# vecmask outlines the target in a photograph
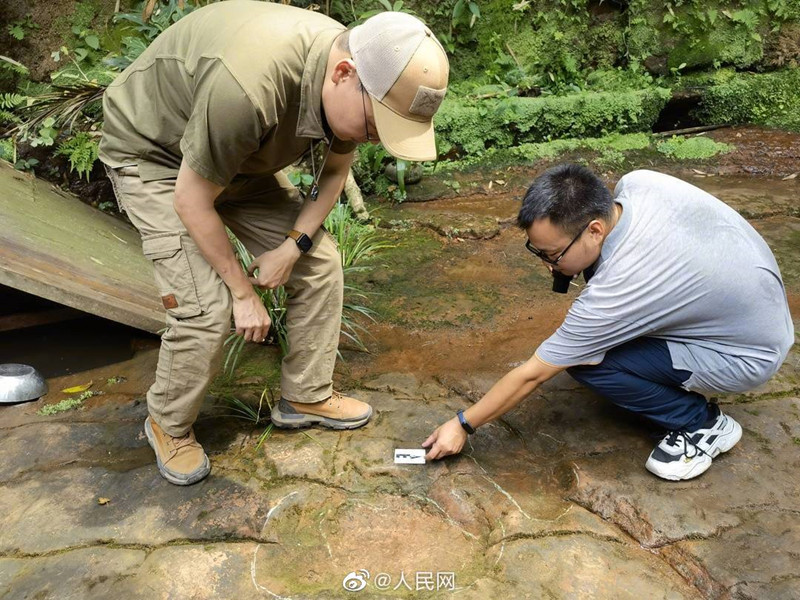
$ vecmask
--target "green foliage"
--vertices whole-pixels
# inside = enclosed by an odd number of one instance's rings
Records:
[[[627,11],[628,22],[625,29],[626,56],[635,63],[653,55],[667,57],[670,68],[685,62],[689,68],[728,65],[745,68],[755,65],[763,58],[764,41],[770,33],[779,30],[782,24],[800,19],[800,4],[795,0],[756,0],[742,4],[721,0],[708,2],[700,0],[671,0],[663,3],[653,0],[630,0]]]
[[[324,224],[326,229],[333,237],[337,243],[342,260],[342,265],[345,273],[368,268],[362,264],[367,259],[380,250],[389,247],[389,244],[381,240],[376,231],[374,226],[359,222],[353,215],[348,205],[339,203],[332,210],[326,218]]]
[[[336,205],[326,218],[324,226],[336,242],[341,256],[344,276],[346,281],[353,273],[370,269],[370,266],[363,264],[372,256],[383,249],[393,247],[389,243],[382,241],[373,226],[361,223],[355,218],[348,205],[340,203]],[[361,289],[345,283],[345,297],[342,316],[342,334],[347,338],[360,350],[367,351],[359,334],[366,330],[354,319],[357,314],[374,321],[375,312],[361,303],[367,296]]]
[[[292,185],[301,190],[304,196],[307,194],[314,181],[314,177],[309,173],[304,172],[300,170],[294,170],[288,173],[288,178]]]
[[[341,257],[345,277],[357,271],[362,271],[370,268],[364,262],[380,250],[392,246],[380,240],[373,226],[364,224],[357,221],[347,205],[337,204],[325,220],[324,226],[337,243]],[[288,352],[288,332],[286,328],[287,296],[284,286],[274,290],[264,290],[254,286],[254,290],[260,297],[266,308],[272,322],[271,334],[280,347],[282,356]],[[359,333],[364,330],[355,320],[355,315],[361,315],[374,320],[374,312],[358,301],[366,296],[361,290],[349,285],[345,285],[345,300],[342,317],[342,334],[353,342],[358,349],[366,350]],[[244,338],[234,333],[224,343],[227,348],[222,371],[228,376],[233,376],[245,346]],[[253,259],[247,248],[229,231],[229,236],[235,252],[243,269],[247,269]]]
[[[13,110],[23,105],[27,99],[25,95],[14,93],[4,93],[0,95],[0,125],[11,124],[18,124],[20,120],[19,116],[13,112]]]
[[[360,15],[359,22],[361,22],[381,12],[403,12],[411,14],[415,12],[404,6],[404,0],[396,0],[392,2],[389,0],[376,0],[378,8],[365,12]]]
[[[657,150],[669,157],[680,160],[706,159],[721,153],[725,153],[732,150],[733,146],[726,144],[716,142],[709,138],[701,136],[686,138],[673,136],[671,139],[662,141],[657,144]]]
[[[265,290],[257,286],[253,286],[254,291],[258,294],[267,311],[271,321],[271,338],[278,343],[282,355],[286,354],[289,348],[288,339],[288,333],[286,328],[287,304],[287,294],[283,285],[274,290]],[[232,375],[240,358],[245,342],[243,337],[233,333],[229,337],[224,344],[228,347],[223,367],[225,374]],[[228,231],[229,238],[242,268],[246,272],[254,257],[244,245],[232,232]]]
[[[386,176],[384,172],[387,165],[397,160],[380,144],[364,144],[358,147],[355,161],[352,166],[353,174],[363,194],[373,194],[379,197],[388,199],[393,202],[399,203],[405,200],[406,196],[405,189],[391,182]]]
[[[28,142],[34,147],[52,147],[62,130],[78,133],[96,128],[98,117],[90,112],[91,106],[98,106],[105,87],[89,81],[61,85],[53,85],[49,91],[28,98],[29,103],[18,111],[20,122],[13,132],[16,137]],[[71,140],[67,140],[66,145],[56,153],[69,156],[71,167],[79,173],[88,175],[97,156],[96,144],[89,144],[87,133],[83,136],[77,135]]]
[[[752,123],[796,131],[800,131],[800,69],[791,68],[766,74],[724,72],[705,90],[697,116],[704,122],[724,124]]]
[[[138,35],[134,36],[126,36],[122,38],[122,53],[106,59],[106,64],[118,70],[123,70],[135,60],[157,36],[170,26],[191,12],[196,8],[187,2],[182,9],[176,0],[171,0],[167,3],[158,5],[147,21],[142,19],[142,12],[145,2],[141,2],[133,12],[115,14],[115,23],[131,24]]]
[[[41,416],[51,416],[77,408],[81,407],[86,400],[94,396],[103,395],[103,392],[99,391],[86,390],[78,396],[72,396],[54,404],[44,406],[36,412]]]
[[[90,173],[98,157],[98,143],[95,137],[91,136],[88,132],[79,132],[79,133],[63,142],[59,145],[56,155],[62,155],[67,157],[70,163],[70,170],[77,172],[80,177],[85,176],[88,182]]]
[[[599,138],[563,139],[554,140],[550,142],[522,144],[509,150],[508,156],[527,161],[533,161],[543,159],[553,159],[562,154],[583,149],[600,152],[608,157],[620,158],[626,151],[646,149],[651,145],[651,136],[644,133],[625,134],[615,134]]]
[[[452,29],[454,30],[466,24],[472,30],[477,20],[481,17],[480,8],[477,2],[470,0],[456,0],[453,8],[451,21]]]
[[[73,28],[84,29],[88,29],[101,10],[101,6],[98,0],[82,0],[75,3],[75,7],[69,19],[69,23]]]
[[[39,28],[39,25],[32,21],[32,15],[29,14],[23,19],[12,22],[8,24],[7,29],[8,33],[15,39],[18,41],[23,41],[27,34]]]
[[[28,172],[32,172],[35,166],[39,164],[39,160],[35,158],[23,158],[18,160],[14,163],[14,167],[18,170]]]
[[[437,129],[440,151],[451,156],[481,155],[491,148],[499,149],[560,138],[598,137],[614,132],[623,133],[650,131],[670,96],[670,90],[655,87],[647,90],[634,90],[626,93],[588,92],[561,97],[491,99],[477,102],[446,99],[437,117]]]
[[[0,55],[0,90],[5,91],[12,91],[16,89],[22,79],[28,75],[28,69],[23,65],[17,61],[6,56]]]
[[[10,162],[15,162],[16,150],[15,144],[13,139],[7,138],[0,138],[0,159]]]

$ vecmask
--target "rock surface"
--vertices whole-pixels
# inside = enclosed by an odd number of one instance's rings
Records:
[[[490,339],[499,350],[464,352],[449,327],[415,330],[405,355],[384,359],[383,349],[348,363],[351,394],[374,405],[376,417],[360,431],[275,431],[258,447],[265,426],[229,418],[209,400],[195,428],[213,463],[209,478],[189,488],[172,486],[160,477],[141,427],[146,414],[144,398],[156,357],[152,349],[113,369],[128,382],[85,405],[85,409],[44,418],[35,411],[58,400],[58,390],[89,380],[104,381],[103,373],[86,373],[50,381],[51,395],[36,403],[0,408],[0,599],[22,598],[396,598],[741,599],[794,599],[800,597],[800,493],[800,350],[795,348],[777,376],[756,391],[718,398],[723,410],[743,424],[743,440],[697,480],[675,483],[658,480],[643,468],[656,439],[647,428],[563,375],[548,382],[502,419],[479,429],[461,455],[425,465],[394,465],[393,449],[416,447],[441,423],[479,398],[509,368],[525,359],[536,339],[515,346],[510,342],[530,318],[512,315],[469,325],[470,349]],[[779,216],[758,205],[753,212],[767,215],[753,223],[776,249],[797,318],[796,222],[790,199],[782,197]],[[508,283],[497,309],[530,303],[531,278]],[[523,331],[541,339],[561,307],[538,295],[539,313],[526,309],[545,325]],[[492,254],[520,262],[518,238],[487,241]],[[492,271],[526,268],[515,262],[492,265]],[[422,286],[441,275],[432,267]],[[463,243],[441,250],[465,252]],[[389,331],[395,344],[405,334]],[[397,300],[408,303],[414,289]],[[486,258],[475,250],[474,264]]]

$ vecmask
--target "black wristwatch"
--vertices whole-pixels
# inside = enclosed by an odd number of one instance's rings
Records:
[[[312,247],[313,243],[310,237],[304,233],[300,232],[296,230],[291,230],[286,234],[286,238],[292,238],[295,242],[300,251],[304,254],[308,252]]]
[[[470,425],[463,413],[463,410],[458,410],[457,413],[458,419],[463,429],[469,434],[474,434],[476,430]]]

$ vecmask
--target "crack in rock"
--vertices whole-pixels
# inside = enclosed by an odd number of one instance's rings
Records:
[[[0,552],[0,559],[32,559],[47,558],[60,555],[79,550],[100,548],[126,550],[138,550],[143,551],[148,555],[153,552],[161,549],[179,546],[187,546],[191,545],[206,546],[218,544],[277,544],[274,541],[252,537],[226,537],[224,535],[218,538],[183,538],[175,539],[159,544],[129,544],[108,540],[98,540],[93,543],[64,547],[37,553],[21,552],[22,551]]]

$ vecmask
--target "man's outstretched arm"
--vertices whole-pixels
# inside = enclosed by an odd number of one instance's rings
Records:
[[[476,428],[506,413],[534,391],[540,385],[565,369],[547,364],[534,355],[525,363],[509,372],[499,380],[479,402],[464,411],[464,416],[472,427]],[[467,434],[456,417],[439,426],[421,445],[429,450],[425,457],[430,460],[459,453],[466,442]]]

